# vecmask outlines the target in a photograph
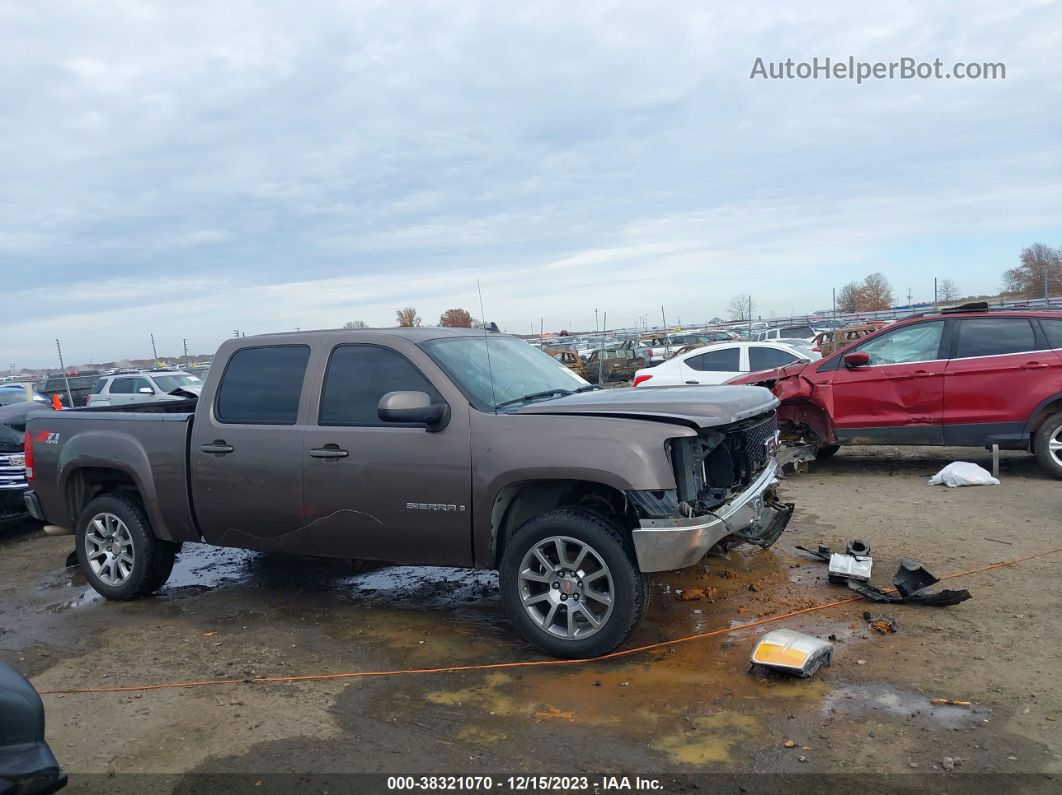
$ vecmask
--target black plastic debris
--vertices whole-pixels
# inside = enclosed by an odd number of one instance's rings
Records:
[[[887,592],[865,582],[849,580],[848,587],[858,593],[866,599],[873,602],[921,604],[928,606],[954,606],[972,597],[967,589],[957,590],[945,589],[931,593],[925,589],[938,582],[939,578],[932,575],[918,562],[905,559],[892,579],[897,591]]]
[[[851,556],[860,557],[869,557],[871,554],[870,548],[866,543],[858,539],[847,542],[846,554]]]
[[[831,556],[831,551],[830,546],[819,544],[816,551],[809,549],[800,545],[796,545],[796,549],[807,552],[809,554],[823,561],[828,563]]]
[[[893,578],[893,583],[900,595],[906,597],[939,582],[938,578],[929,573],[921,563],[908,559],[902,559],[898,570]]]

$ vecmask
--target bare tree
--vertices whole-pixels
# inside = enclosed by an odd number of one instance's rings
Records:
[[[347,329],[363,329],[368,328],[368,324],[364,321],[360,320],[355,320],[351,321],[347,321],[342,328]]]
[[[439,325],[445,327],[471,328],[473,325],[473,319],[471,315],[467,310],[460,308],[454,308],[444,311],[440,317]]]
[[[938,287],[937,292],[938,300],[948,302],[957,300],[960,296],[959,289],[956,283],[950,279],[944,279],[938,283]]]
[[[873,273],[866,277],[862,286],[862,300],[861,311],[874,311],[890,309],[894,301],[891,285],[882,273]]]
[[[1036,243],[1022,250],[1020,266],[1004,272],[1004,291],[1030,297],[1044,295],[1045,272],[1047,279],[1047,289],[1052,295],[1062,291],[1062,248],[1056,249],[1041,243]]]
[[[745,321],[751,320],[753,316],[754,304],[750,295],[746,294],[734,296],[729,302],[727,306],[732,320]]]
[[[844,313],[852,313],[861,311],[862,307],[862,285],[857,282],[851,282],[840,289],[837,298],[837,306],[838,310]]]
[[[416,309],[412,307],[407,307],[396,311],[396,321],[400,327],[413,327],[421,325],[421,319],[417,314]]]

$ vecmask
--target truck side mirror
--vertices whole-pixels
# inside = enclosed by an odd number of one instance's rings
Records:
[[[438,431],[444,428],[450,418],[450,409],[447,403],[432,403],[429,395],[421,391],[397,391],[384,394],[378,404],[378,416],[383,422],[424,424],[429,431]]]
[[[870,355],[865,352],[853,352],[845,355],[843,359],[845,366],[849,368],[853,368],[867,366],[870,362]]]

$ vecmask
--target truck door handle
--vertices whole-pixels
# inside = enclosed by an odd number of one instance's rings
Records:
[[[325,447],[312,449],[308,452],[311,457],[325,459],[335,459],[347,457],[350,453],[346,450],[341,449],[334,445],[326,445]]]
[[[1022,369],[1030,370],[1037,369],[1046,369],[1049,365],[1045,363],[1041,363],[1037,361],[1032,361],[1026,363],[1022,365]]]
[[[217,454],[227,454],[233,452],[234,448],[230,445],[226,444],[223,440],[216,440],[210,444],[205,444],[201,446],[201,450],[206,453]]]

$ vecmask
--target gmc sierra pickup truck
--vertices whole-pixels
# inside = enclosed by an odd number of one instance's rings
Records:
[[[527,640],[555,656],[582,657],[606,653],[624,641],[643,616],[650,597],[646,573],[692,566],[714,545],[772,545],[789,521],[793,506],[778,501],[776,399],[763,387],[598,390],[548,355],[513,337],[481,330],[415,329],[301,332],[230,340],[221,346],[198,399],[158,404],[31,415],[27,430],[28,507],[35,518],[75,529],[77,557],[90,584],[106,598],[129,599],[149,594],[165,584],[183,542],[310,555],[498,570],[503,603],[514,625]]]

